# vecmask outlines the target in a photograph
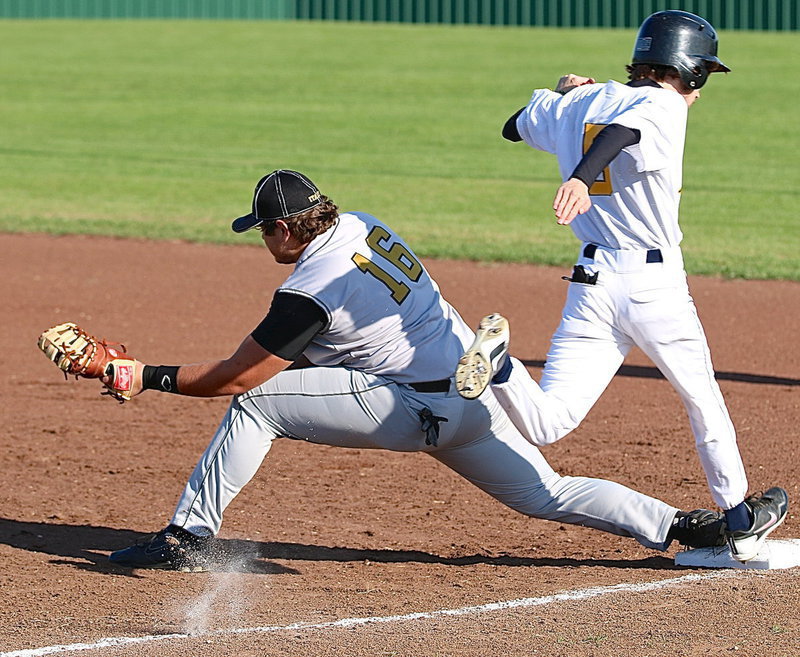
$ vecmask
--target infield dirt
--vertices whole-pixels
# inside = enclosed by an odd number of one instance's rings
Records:
[[[192,633],[195,637],[89,650],[91,655],[386,655],[690,656],[800,654],[800,570],[745,572],[637,593],[621,591],[598,598],[476,614],[312,630],[207,634],[203,631],[328,622],[343,618],[392,616],[549,595],[588,587],[657,582],[697,571],[673,566],[674,548],[664,554],[646,550],[631,539],[524,517],[504,507],[425,455],[331,448],[278,440],[257,476],[229,508],[221,534],[223,548],[235,558],[220,572],[197,574],[120,570],[107,563],[107,553],[165,525],[187,478],[227,406],[227,399],[197,400],[150,392],[123,406],[101,395],[97,382],[65,380],[35,347],[39,332],[61,321],[74,321],[92,332],[123,343],[145,362],[175,364],[228,356],[264,315],[274,289],[289,272],[261,248],[36,235],[0,234],[6,334],[0,379],[3,413],[0,530],[0,652],[121,637]],[[776,484],[786,487],[795,506],[775,538],[800,538],[798,474],[800,385],[800,283],[737,281],[692,277],[689,282],[707,332],[719,381],[733,418],[753,492]],[[611,478],[683,508],[713,507],[678,396],[640,352],[632,354],[580,428],[543,452],[558,472]],[[566,291],[562,269],[426,260],[445,295],[471,325],[491,310],[506,314],[512,327],[512,350],[538,378]]]

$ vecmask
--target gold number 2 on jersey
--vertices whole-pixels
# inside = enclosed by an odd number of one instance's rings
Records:
[[[607,165],[589,189],[589,195],[611,195],[613,191],[610,176],[610,171]],[[595,124],[587,123],[584,126],[583,155],[587,152],[600,131],[607,126],[600,124]]]
[[[388,245],[380,243],[387,240],[391,237],[390,232],[379,226],[375,226],[370,232],[366,241],[372,251],[392,264],[404,275],[413,282],[419,280],[423,270],[421,264],[405,246],[398,242]],[[371,274],[385,285],[390,290],[392,298],[398,305],[402,303],[410,292],[409,286],[404,282],[396,279],[373,261],[358,253],[352,255],[353,261],[362,272]]]

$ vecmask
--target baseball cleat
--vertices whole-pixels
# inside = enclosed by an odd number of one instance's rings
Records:
[[[739,561],[744,562],[755,558],[764,544],[766,537],[782,524],[788,512],[788,494],[783,488],[774,487],[759,495],[753,495],[747,498],[745,502],[752,512],[753,521],[751,527],[746,530],[727,532],[727,540],[733,557]]]
[[[678,512],[669,531],[668,540],[676,540],[682,545],[692,548],[701,548],[723,546],[726,542],[726,536],[725,531],[726,527],[724,515],[720,513],[706,509],[700,509],[689,512]]]
[[[507,355],[510,336],[508,321],[500,314],[492,314],[484,317],[481,321],[473,343],[460,359],[455,374],[455,382],[456,388],[461,396],[467,399],[474,399],[480,396],[484,391],[497,371],[504,365]]]
[[[174,525],[170,525],[156,534],[149,535],[132,546],[113,552],[108,559],[116,565],[129,568],[144,568],[174,570],[184,572],[203,572],[208,570],[208,549],[212,537],[200,537]]]

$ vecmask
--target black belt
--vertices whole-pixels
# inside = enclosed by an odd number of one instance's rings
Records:
[[[408,385],[418,392],[423,393],[441,393],[448,392],[450,388],[450,379],[445,379],[441,380],[410,383]]]
[[[660,249],[651,249],[646,252],[646,263],[663,263],[663,256]],[[593,244],[587,244],[583,251],[583,257],[593,260],[598,246]]]

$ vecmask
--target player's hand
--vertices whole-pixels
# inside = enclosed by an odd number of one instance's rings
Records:
[[[577,215],[585,213],[591,206],[591,202],[587,185],[577,178],[571,178],[560,186],[554,199],[553,206],[558,224],[565,225],[569,224]]]
[[[594,78],[575,75],[576,74],[568,74],[561,77],[556,85],[555,90],[557,93],[564,94],[579,86],[586,84],[592,84],[596,82]]]
[[[130,382],[125,381],[123,387],[127,390],[123,398],[127,400],[139,394],[143,391],[142,375],[145,364],[135,359],[131,359],[133,365],[124,373],[119,369],[115,370],[113,363],[107,368],[106,373],[100,380],[109,391],[102,394],[110,394],[120,400],[120,395],[114,394],[114,390],[119,389],[121,376],[130,377]]]

